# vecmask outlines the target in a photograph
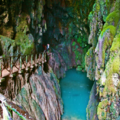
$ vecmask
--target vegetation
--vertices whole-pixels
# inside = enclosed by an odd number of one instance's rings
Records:
[[[99,102],[98,109],[97,108],[97,113],[100,119],[105,120],[106,120],[106,114],[105,107],[107,106],[108,102],[108,101],[109,100],[105,99],[101,102]]]
[[[117,34],[115,38],[114,38],[112,46],[110,50],[112,52],[118,52],[120,47],[120,34],[118,34],[118,36]]]
[[[117,26],[120,17],[119,16],[119,11],[117,10],[117,11],[114,11],[107,16],[106,21],[108,24],[112,24],[113,23],[114,26]],[[114,23],[113,22],[114,22]]]

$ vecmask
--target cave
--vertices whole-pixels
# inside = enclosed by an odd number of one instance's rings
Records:
[[[8,118],[7,120],[50,120],[120,120],[120,63],[119,59],[120,55],[120,0],[46,0],[0,0],[0,119]]]

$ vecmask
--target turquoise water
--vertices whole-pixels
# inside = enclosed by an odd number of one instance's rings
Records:
[[[92,87],[93,83],[93,82],[88,79],[86,75],[86,73],[82,72],[76,71],[76,69],[71,69],[66,72],[66,77],[60,80],[60,83],[62,96],[64,108],[64,113],[62,117],[62,120],[86,120],[86,109],[89,99],[90,91]]]

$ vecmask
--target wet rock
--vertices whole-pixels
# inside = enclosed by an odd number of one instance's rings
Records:
[[[63,78],[65,75],[65,71],[68,71],[66,70],[73,68],[71,67],[75,67],[79,65],[81,68],[81,70],[84,70],[85,69],[84,62],[85,64],[84,57],[85,53],[80,46],[76,41],[73,41],[68,43],[64,42],[57,46],[56,47],[55,49],[51,50],[51,53],[47,56],[49,56],[49,60],[48,63],[51,67],[52,68],[54,73],[56,74],[57,78]],[[74,45],[75,44],[77,45]]]
[[[98,100],[98,96],[96,96],[96,84],[95,82],[92,88],[90,93],[90,97],[88,105],[86,110],[87,112],[87,120],[93,120],[91,119],[98,120],[97,113],[97,106],[99,102]]]
[[[18,95],[17,97],[16,95],[16,101],[30,114],[37,120],[59,120],[61,119],[61,115],[63,112],[63,107],[61,98],[60,87],[58,81],[56,77],[53,73],[51,68],[48,69],[51,70],[47,74],[43,71],[42,75],[35,74],[30,77],[30,81],[28,85],[28,83],[23,87]]]
[[[93,11],[90,14],[90,23],[90,27],[91,31],[89,37],[89,43],[93,45],[92,46],[88,51],[86,55],[86,66],[87,76],[92,80],[96,80],[96,89],[98,96],[98,103],[100,103],[96,106],[97,116],[98,114],[98,119],[102,120],[106,119],[107,120],[113,119],[114,120],[118,117],[120,113],[119,108],[118,102],[119,90],[119,85],[120,77],[119,79],[120,73],[120,66],[119,57],[120,53],[118,52],[120,43],[117,41],[120,41],[119,37],[118,36],[120,35],[120,31],[118,30],[120,27],[120,17],[118,14],[119,8],[118,6],[119,0],[111,1],[111,4],[107,5],[105,1],[104,0],[100,1],[98,0],[93,7]],[[105,25],[100,25],[103,18],[104,24]],[[89,106],[93,103],[89,103],[88,106]],[[106,8],[110,8],[109,10]],[[91,111],[90,113],[87,114],[91,114]]]

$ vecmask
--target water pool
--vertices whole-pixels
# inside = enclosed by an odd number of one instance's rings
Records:
[[[62,120],[86,120],[86,109],[89,99],[90,91],[92,87],[93,83],[93,82],[88,79],[86,75],[86,73],[78,71],[75,70],[77,69],[71,69],[66,72],[66,77],[60,80],[60,83],[62,96],[64,108],[64,113],[62,117]]]

